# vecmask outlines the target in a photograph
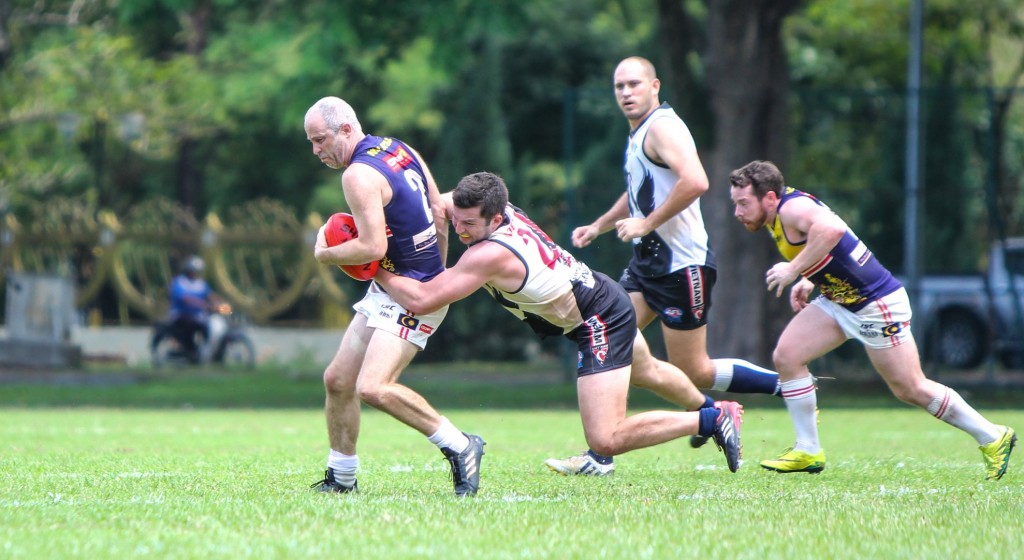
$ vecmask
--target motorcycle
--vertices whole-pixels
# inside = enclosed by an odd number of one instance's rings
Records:
[[[255,347],[247,332],[247,323],[243,317],[233,313],[230,305],[225,303],[217,306],[209,316],[208,329],[208,336],[204,337],[202,332],[193,333],[196,351],[192,352],[186,350],[187,346],[182,340],[183,334],[171,318],[155,325],[150,347],[152,363],[156,369],[167,365],[180,366],[214,364],[236,368],[252,368],[255,364]]]

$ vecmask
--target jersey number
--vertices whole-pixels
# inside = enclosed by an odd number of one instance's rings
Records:
[[[404,173],[407,184],[411,187],[413,191],[419,194],[428,223],[434,224],[434,218],[431,210],[428,196],[426,186],[421,175],[412,169],[407,169]]]
[[[549,238],[544,234],[533,229],[517,229],[517,233],[524,241],[527,245],[534,244],[539,252],[542,261],[548,268],[553,270],[560,257],[558,246],[551,242]]]

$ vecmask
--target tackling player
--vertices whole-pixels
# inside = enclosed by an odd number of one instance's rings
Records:
[[[464,177],[452,193],[443,197],[460,240],[469,247],[457,263],[426,282],[381,271],[375,277],[400,304],[417,313],[431,313],[484,288],[508,311],[528,324],[542,337],[563,335],[578,344],[577,382],[578,400],[586,441],[598,454],[613,455],[666,442],[689,434],[713,438],[725,454],[730,471],[739,469],[741,406],[731,401],[717,401],[716,406],[691,412],[649,411],[627,417],[627,398],[635,353],[649,365],[653,360],[636,324],[636,315],[624,289],[605,275],[592,270],[556,244],[508,200],[508,190],[500,177],[490,173],[477,173]]]

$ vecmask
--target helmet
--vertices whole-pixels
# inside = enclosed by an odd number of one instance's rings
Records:
[[[201,273],[204,269],[204,261],[199,256],[193,255],[186,259],[183,266],[183,271],[186,273]]]

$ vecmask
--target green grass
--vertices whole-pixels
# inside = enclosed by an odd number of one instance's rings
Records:
[[[2,408],[0,414],[0,557],[6,558],[582,558],[982,558],[1011,558],[1023,555],[1020,521],[1024,492],[1020,455],[1001,482],[985,482],[979,453],[971,438],[915,409],[822,409],[821,431],[829,462],[823,475],[780,475],[760,470],[755,461],[775,454],[792,441],[791,425],[780,403],[747,407],[743,432],[746,465],[731,475],[713,444],[694,452],[682,441],[623,455],[613,478],[558,477],[541,466],[545,458],[579,451],[583,446],[578,416],[573,410],[443,410],[460,428],[481,434],[487,441],[480,495],[471,499],[454,499],[443,456],[422,437],[382,413],[366,411],[362,427],[359,495],[318,495],[307,488],[321,475],[327,450],[322,411],[313,407],[290,409],[216,409]],[[991,420],[1024,428],[1024,411],[987,410]]]

